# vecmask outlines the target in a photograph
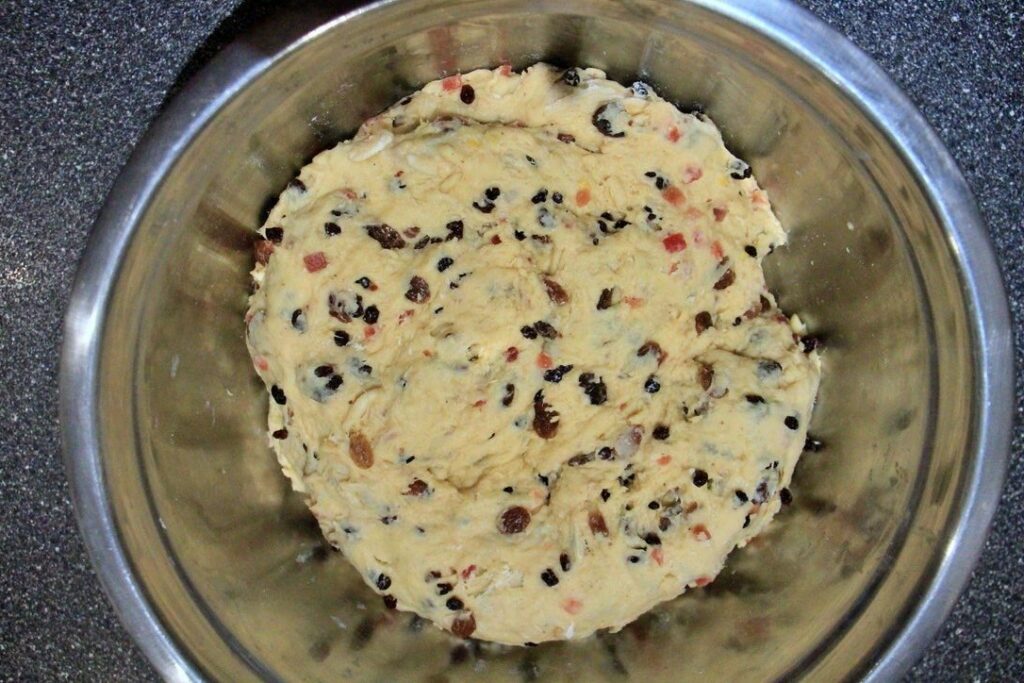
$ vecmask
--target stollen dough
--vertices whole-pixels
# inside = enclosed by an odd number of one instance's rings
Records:
[[[786,239],[748,165],[728,152],[714,123],[701,114],[683,114],[643,83],[621,86],[596,69],[558,70],[540,63],[524,72],[480,70],[434,82],[365,123],[352,139],[318,155],[284,191],[261,231],[246,328],[255,368],[270,390],[269,438],[294,489],[304,493],[325,534],[392,608],[411,610],[460,636],[516,644],[585,637],[600,628],[618,629],[659,603],[714,580],[728,553],[761,532],[789,495],[787,487],[802,449],[819,379],[818,354],[801,347],[799,320],[781,313],[765,284],[760,260]]]

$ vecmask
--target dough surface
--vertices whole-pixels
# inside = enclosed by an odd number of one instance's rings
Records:
[[[294,488],[305,493],[324,533],[389,605],[416,612],[455,634],[512,644],[584,637],[601,628],[617,630],[657,604],[715,579],[730,551],[760,533],[779,509],[803,445],[819,379],[819,357],[800,346],[800,322],[781,313],[765,284],[760,260],[786,236],[746,164],[729,153],[707,117],[682,113],[641,83],[625,88],[595,69],[556,70],[541,63],[522,73],[480,70],[434,82],[363,125],[354,138],[318,155],[284,191],[261,231],[246,333],[255,368],[270,390],[269,439]]]

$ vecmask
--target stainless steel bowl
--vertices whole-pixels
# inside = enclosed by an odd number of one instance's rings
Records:
[[[1011,417],[1011,342],[1006,299],[986,233],[965,183],[935,135],[895,86],[867,57],[802,10],[782,0],[531,0],[409,0],[362,7],[283,15],[230,46],[179,95],[148,134],[119,180],[93,233],[68,310],[61,380],[64,446],[81,528],[101,578],[127,629],[167,679],[410,680],[731,680],[893,678],[908,667],[927,644],[962,589],[981,547],[1004,479]],[[824,382],[812,430],[827,446],[803,458],[794,486],[796,502],[759,541],[733,557],[718,582],[657,609],[623,632],[583,642],[524,649],[459,648],[447,636],[404,613],[387,612],[338,556],[326,550],[301,501],[292,493],[265,445],[264,399],[244,348],[242,317],[247,296],[251,238],[266,203],[313,154],[351,133],[360,121],[432,78],[507,61],[520,68],[539,60],[597,66],[626,82],[638,76],[681,105],[700,103],[720,125],[731,148],[752,163],[793,239],[769,260],[769,277],[787,310],[800,312],[826,341]]]

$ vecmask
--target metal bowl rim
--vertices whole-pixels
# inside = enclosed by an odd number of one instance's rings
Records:
[[[820,20],[788,0],[688,0],[767,37],[823,74],[873,121],[904,158],[941,221],[956,255],[975,348],[973,367],[978,379],[973,394],[977,412],[973,441],[977,450],[961,494],[955,524],[946,537],[942,560],[918,602],[864,678],[875,681],[897,679],[921,656],[961,594],[980,554],[1005,480],[1012,428],[1014,372],[1008,300],[992,246],[970,190],[947,149],[899,87],[866,54]],[[381,0],[333,17],[318,26],[307,27],[272,55],[256,54],[238,37],[191,80],[150,127],[116,181],[95,224],[78,269],[65,319],[59,383],[59,404],[63,452],[78,524],[95,570],[123,625],[160,675],[169,680],[203,680],[202,671],[163,624],[147,598],[119,536],[104,479],[99,430],[99,365],[105,316],[127,246],[147,206],[178,157],[227,103],[285,57],[334,27],[402,1]]]

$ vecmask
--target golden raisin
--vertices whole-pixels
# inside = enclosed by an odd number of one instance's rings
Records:
[[[360,431],[354,431],[349,434],[349,454],[354,464],[361,469],[368,469],[373,465],[374,459],[373,449],[368,439]]]

